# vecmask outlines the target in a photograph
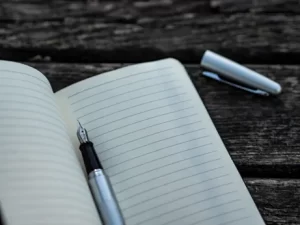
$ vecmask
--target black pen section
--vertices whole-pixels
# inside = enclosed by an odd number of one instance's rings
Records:
[[[82,143],[80,146],[80,148],[84,162],[86,169],[87,174],[88,174],[94,170],[97,169],[103,169],[103,168],[98,158],[94,148],[92,142],[85,142],[87,143]]]

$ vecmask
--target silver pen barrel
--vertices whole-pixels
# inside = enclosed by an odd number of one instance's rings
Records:
[[[100,214],[102,220],[105,225],[125,225],[125,223],[122,214],[115,196],[108,178],[105,174],[102,169],[95,169],[89,173],[88,180],[89,178],[89,184]]]

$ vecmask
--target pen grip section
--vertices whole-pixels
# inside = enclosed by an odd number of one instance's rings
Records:
[[[102,166],[99,160],[95,150],[92,142],[85,142],[87,143],[82,143],[80,146],[80,148],[84,162],[87,174],[88,174],[94,170],[97,169],[102,169]]]

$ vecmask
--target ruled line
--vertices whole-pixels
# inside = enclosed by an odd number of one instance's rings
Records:
[[[72,216],[77,219],[75,223],[80,224],[99,224],[99,216],[95,218],[90,216],[92,207],[86,205],[92,203],[86,200],[86,198],[82,198],[82,196],[78,195],[75,198],[76,192],[71,192],[74,199],[70,200],[70,196],[63,195],[59,192],[54,194],[58,195],[61,202],[54,206],[53,201],[53,197],[48,193],[43,201],[37,201],[33,204],[31,200],[31,205],[23,211],[26,212],[25,216],[19,213],[13,214],[17,216],[22,216],[27,219],[35,223],[26,223],[29,224],[42,224],[36,218],[35,214],[34,217],[27,215],[32,215],[33,209],[36,214],[39,215],[38,212],[42,212],[44,216],[47,215],[47,221],[52,221],[47,224],[62,224],[57,222],[57,217],[60,217],[64,222],[66,218],[66,212],[65,214],[66,209],[72,209]],[[39,196],[44,197],[39,193],[39,189],[36,188],[32,189],[26,190],[26,195],[31,196],[36,192],[38,192]],[[24,200],[18,196],[18,199],[10,197],[14,201],[18,202],[22,202]],[[49,214],[55,215],[55,218],[48,217]],[[72,222],[75,220],[68,215],[68,220],[73,219]],[[47,190],[51,190],[49,187]],[[24,222],[22,220],[21,224]],[[46,206],[48,207],[46,210]],[[24,221],[28,222],[27,220]]]
[[[15,88],[28,90],[38,93],[38,94],[46,96],[50,99],[52,99],[51,96],[43,92],[38,91],[38,90],[26,87],[21,86],[9,85],[0,85],[0,87],[6,87]]]
[[[8,125],[10,126],[5,125],[1,125],[0,132],[0,137],[10,137],[21,136],[26,137],[28,136],[35,137],[37,136],[42,137],[47,139],[47,136],[42,135],[38,134],[29,134],[27,130],[25,134],[24,131],[18,132],[15,130],[14,129],[13,133],[6,130],[3,132],[1,132],[1,129],[5,127],[10,128],[14,126]],[[57,138],[61,140],[69,145],[68,139],[69,138],[63,135],[65,134],[59,133],[51,129],[38,127],[34,126],[19,125],[15,125],[15,127],[32,128],[39,129],[54,133],[57,137],[49,136],[49,138],[53,139],[57,139]]]
[[[127,153],[135,150],[138,149],[158,143],[162,141],[164,141],[172,138],[181,136],[194,132],[198,131],[203,129],[204,128],[196,130],[189,132],[184,133],[182,134],[176,135],[163,139],[157,140],[159,141],[152,142],[148,144],[137,147],[129,150],[124,153],[124,152],[110,157],[105,159],[102,160],[105,161],[112,158],[119,156],[123,154],[127,154]],[[202,136],[197,139],[204,138],[205,138],[209,136],[210,135],[205,135],[207,136]],[[101,152],[97,154],[101,155],[103,153]]]
[[[135,177],[137,177],[141,175],[161,169],[168,166],[176,164],[180,162],[182,162],[188,160],[192,158],[194,158],[199,157],[204,155],[202,154],[195,156],[181,160],[170,163],[160,167],[157,167],[153,169],[140,173],[125,179],[117,182],[113,184],[116,185],[120,183],[123,183],[124,181],[129,180]],[[210,153],[206,153],[206,154],[210,154],[214,152],[208,152]],[[111,176],[109,177],[113,177],[115,176]],[[220,159],[219,157],[218,159]],[[182,167],[181,169],[183,169]]]
[[[168,176],[172,174],[176,174],[178,172],[182,171],[182,169],[190,169],[194,167],[202,166],[206,164],[211,162],[220,160],[222,158],[217,158],[219,159],[215,159],[204,162],[199,163],[189,167],[181,168],[177,170],[161,175],[157,177],[152,178],[141,182],[128,187],[117,192],[115,193],[119,194],[130,189],[139,185],[141,185],[155,180],[161,178]],[[205,171],[204,172],[204,173],[207,172],[211,171],[209,170]],[[216,169],[214,168],[215,169],[210,169],[212,170]],[[123,201],[122,199],[121,201]]]
[[[63,194],[57,190],[55,194],[47,193],[46,192],[43,196],[38,188],[26,189],[26,197],[32,196],[37,192],[40,198],[44,198],[40,201],[35,201],[31,200],[27,205],[29,206],[27,208],[25,204],[21,205],[24,211],[21,212],[19,211],[13,215],[19,216],[27,219],[20,222],[23,225],[25,221],[28,224],[43,224],[45,220],[43,216],[43,220],[39,220],[36,215],[46,215],[48,224],[61,224],[57,218],[60,217],[62,221],[66,222],[66,209],[72,209],[71,213],[72,217],[68,216],[68,221],[72,220],[73,224],[100,224],[99,221],[100,221],[99,216],[95,219],[90,217],[92,207],[86,205],[91,203],[90,201],[86,201],[86,198],[82,197],[83,196],[77,194],[77,197],[75,191],[70,192],[69,190],[70,195]],[[21,198],[21,194],[16,198],[9,196],[8,199],[12,199],[15,204],[21,202],[27,202]],[[59,203],[53,204],[53,199],[58,199],[57,196],[59,196]],[[51,188],[46,188],[46,190],[51,190]],[[77,219],[75,223],[73,217]],[[53,195],[56,195],[56,198],[53,198]],[[38,212],[42,212],[44,214],[39,214]],[[56,171],[61,173],[63,171]],[[33,214],[35,216],[28,216]],[[70,174],[73,176],[76,174]],[[34,223],[30,223],[31,220]],[[53,216],[48,216],[49,215],[55,215]],[[69,222],[63,224],[68,224]],[[20,221],[18,217],[18,221]],[[39,221],[43,221],[42,223]]]
[[[200,200],[189,205],[187,205],[183,207],[181,206],[174,209],[170,211],[156,215],[155,218],[156,219],[163,216],[168,214],[173,213],[176,211],[181,210],[188,207],[213,199],[226,195],[227,195],[237,192],[235,191],[231,191],[229,192],[228,192],[220,194],[204,199]],[[219,185],[212,188],[211,189],[211,190],[214,189],[227,185],[231,184],[232,183],[227,183],[225,184]],[[143,223],[153,219],[154,218],[150,218],[139,222],[138,224],[142,224]],[[206,189],[203,191],[201,192],[209,191],[210,189]],[[126,219],[132,218],[133,216],[129,216],[131,217],[126,217]],[[135,217],[140,214],[137,214],[133,217]],[[200,191],[199,193],[201,193]]]
[[[11,103],[21,104],[30,105],[38,107],[44,108],[50,111],[51,111],[57,115],[59,115],[57,110],[56,112],[53,108],[49,108],[43,105],[38,104],[30,102],[26,102],[11,100],[0,100],[0,103],[6,103],[13,104]]]
[[[194,223],[188,225],[200,224],[198,223],[201,222],[201,223],[205,221],[213,219],[224,215],[233,213],[234,212],[240,211],[246,209],[244,208],[239,208],[234,210],[233,210],[219,214],[216,215],[205,219],[204,220],[200,220]]]
[[[67,183],[72,190],[79,194],[83,196],[86,196],[86,186],[83,184],[78,184],[77,179],[71,176],[65,176],[64,178],[60,177],[58,177],[52,174],[47,174],[37,175],[36,172],[33,179],[38,180],[51,180],[55,182]],[[19,191],[19,187],[16,187],[15,184],[16,183],[10,182],[6,184],[7,186],[5,187]],[[32,189],[32,184],[26,181],[26,182],[23,183],[24,187],[24,189]],[[19,178],[18,176],[14,175],[15,179],[21,179],[21,175]],[[23,173],[22,174],[24,177]]]
[[[114,176],[125,172],[126,171],[133,169],[140,166],[143,166],[150,163],[167,158],[174,155],[181,154],[181,153],[190,151],[195,149],[199,147],[195,147],[193,148],[192,148],[178,152],[164,156],[157,159],[152,160],[145,163],[139,164],[134,166],[127,169],[122,169],[122,171],[114,174],[109,175],[111,176]],[[203,153],[203,155],[214,152],[217,152],[215,151],[210,151],[212,152]],[[108,171],[108,169],[105,170]],[[198,156],[197,154],[196,156]]]
[[[240,201],[240,199],[236,199],[231,201],[230,201],[220,204],[207,208],[200,210],[190,214],[186,215],[183,217],[177,218],[179,219],[172,220],[166,223],[162,224],[163,225],[167,225],[173,222],[178,220],[182,220],[182,219],[196,214],[207,211],[208,210],[209,210],[222,206],[226,205]]]
[[[105,85],[109,83],[113,83],[113,82],[129,78],[130,77],[136,76],[142,74],[148,73],[151,72],[160,71],[172,68],[173,67],[164,67],[160,68],[153,70],[146,71],[134,74],[129,75],[125,77],[121,77],[114,80],[103,83],[89,88],[87,88],[81,91],[75,93],[69,96],[68,98],[71,98],[79,94],[84,92],[98,87],[101,86]]]
[[[59,129],[60,132],[61,130],[61,128],[66,129],[63,127],[60,128],[57,124],[54,124],[47,121],[42,120],[34,118],[22,117],[11,116],[7,116],[3,117],[1,115],[1,119],[9,119],[18,120],[16,119],[25,120],[36,121],[43,122],[43,123],[51,125]]]
[[[91,114],[96,113],[97,113],[102,110],[105,109],[127,102],[129,102],[133,100],[141,98],[152,95],[153,94],[162,93],[171,90],[175,89],[179,89],[178,86],[172,88],[163,90],[150,93],[143,95],[138,96],[133,98],[131,98],[127,100],[120,101],[116,103],[112,104],[111,105],[96,109],[91,112],[80,117],[78,118],[84,117]],[[157,100],[153,100],[155,101],[146,102],[139,104],[125,109],[135,108],[134,107],[147,104],[152,102],[159,101]],[[119,111],[117,112],[113,112],[112,114],[118,113]],[[158,99],[160,100],[165,99],[167,98],[161,98],[163,99]],[[169,96],[168,98],[170,98]],[[121,111],[123,111],[122,109]]]
[[[70,185],[74,185],[72,183],[78,178],[71,176],[60,177],[56,175],[56,176],[52,174],[47,174],[43,171],[39,171],[37,172],[28,176],[30,177],[34,177],[39,180],[50,180],[48,179],[54,180],[61,181],[64,183],[68,182]],[[82,188],[86,189],[86,183],[83,182],[78,184],[78,181],[77,184],[75,186],[71,186],[75,189],[82,190]],[[67,155],[53,155],[53,152],[44,152],[44,155],[55,156],[60,157],[64,156],[65,157]],[[24,177],[24,174],[17,171],[16,170],[17,174],[19,172],[19,176],[13,176],[17,179]],[[27,185],[32,187],[32,185],[29,181]],[[34,151],[36,152],[32,152],[35,154],[39,153],[38,151]],[[7,184],[13,186],[13,184],[11,183]],[[27,153],[23,154],[26,155],[26,154]],[[86,194],[85,192],[85,194],[84,197]],[[19,152],[18,154],[20,154]]]
[[[55,149],[61,150],[54,153],[50,150],[53,150],[53,145],[51,145],[47,144],[47,146],[43,145],[41,149],[41,146],[39,145],[34,147],[38,147],[38,149],[34,150],[33,150],[32,146],[28,148],[27,146],[27,148],[23,146],[22,147],[22,151],[24,151],[25,152],[20,153],[19,151],[18,154],[22,154],[23,153],[26,156],[28,156],[28,154],[43,155],[48,155],[63,158],[61,157],[66,157],[66,148],[62,148],[61,144],[59,149],[58,146],[55,146]],[[16,147],[10,147],[13,149],[10,151],[8,151],[4,154],[9,155],[9,154],[14,155],[15,153]],[[74,156],[73,152],[69,151],[67,152],[68,156],[71,156],[73,159],[74,157]],[[47,147],[47,151],[43,151],[42,149],[46,149]],[[6,149],[8,149],[7,145],[5,145]],[[21,145],[24,143],[22,142],[19,144]],[[56,154],[59,152],[61,154]]]
[[[36,175],[36,172],[33,179],[38,180],[51,180],[55,182],[67,183],[72,190],[79,194],[83,196],[86,196],[86,186],[83,184],[82,183],[80,187],[77,181],[76,183],[76,181],[77,179],[72,176],[65,176],[64,178],[60,177],[54,176],[52,175],[54,174],[48,174]],[[10,182],[6,184],[6,186],[7,188],[14,189],[17,191],[19,191],[19,187],[16,187],[14,183],[12,182]],[[23,184],[24,189],[32,189],[32,184],[25,181]],[[21,179],[21,176],[20,178],[15,175],[15,179]],[[22,174],[24,177],[23,173]],[[1,171],[0,173],[1,175]]]
[[[220,166],[218,167],[204,171],[198,172],[198,173],[187,176],[185,176],[167,183],[161,183],[157,186],[152,187],[136,193],[134,193],[134,195],[129,196],[119,201],[121,202],[125,201],[134,197],[138,196],[147,192],[150,191],[157,189],[163,186],[167,186],[174,183],[179,181],[183,181],[189,178],[203,174],[213,171],[223,168],[224,168],[224,166]],[[115,193],[119,194],[132,188],[137,186],[141,184],[136,184],[138,185],[134,185]],[[155,178],[147,181],[152,181],[159,178]],[[176,172],[178,172],[177,170]],[[143,183],[145,183],[144,181]]]
[[[121,110],[116,111],[111,113],[109,113],[101,117],[99,117],[90,121],[86,122],[86,124],[88,124],[95,121],[117,113],[125,111],[129,109],[132,109],[143,105],[147,105],[147,104],[159,101],[176,97],[181,95],[185,95],[186,93],[187,92],[182,92],[184,93],[181,93],[174,95],[158,99],[149,101],[148,102],[144,102],[130,107],[125,108]],[[101,108],[84,115],[79,117],[79,119],[83,119],[82,118],[87,116],[91,114],[97,113],[101,110],[109,107],[103,107],[105,108]],[[122,102],[118,102],[120,103],[114,104],[115,105],[119,104]]]
[[[49,173],[58,172],[62,173],[62,172],[67,176],[77,176],[78,178],[78,171],[73,169],[74,168],[70,168],[70,166],[64,166],[63,164],[55,163],[57,164],[61,166],[62,166],[62,168],[52,167],[51,169],[47,168],[49,171],[46,172]],[[17,172],[15,173],[20,173],[20,171],[17,167],[18,164],[15,166],[13,171],[10,166],[2,168],[1,169],[1,173],[12,173]],[[26,170],[30,170],[34,171],[38,169],[37,168],[36,166],[28,167],[30,166],[26,167]],[[22,168],[23,170],[24,173],[24,168]],[[48,162],[50,161],[46,161],[44,162]],[[52,165],[52,162],[51,163]]]
[[[140,80],[126,84],[121,85],[113,87],[113,88],[103,91],[99,92],[96,93],[87,97],[85,97],[76,101],[71,103],[71,105],[77,104],[79,102],[84,100],[88,98],[94,97],[94,96],[98,95],[114,90],[125,86],[129,86],[133,84],[139,83],[140,82],[144,82],[149,80],[156,79],[158,77],[163,77],[172,75],[172,73],[168,73],[170,74],[164,74],[156,76],[155,76],[145,79]]]
[[[198,123],[202,121],[199,121],[201,120],[197,121],[181,125],[176,127],[165,129],[166,130],[161,130],[157,132],[143,136],[136,139],[131,140],[127,142],[122,143],[113,147],[107,149],[101,152],[102,153],[106,152],[112,149],[114,149],[121,146],[134,142],[138,140],[140,140],[144,138],[145,138],[161,133],[172,130],[183,127],[188,126],[192,124]],[[101,143],[94,146],[100,146],[98,145],[103,144]],[[205,130],[205,128],[201,128],[201,130]]]
[[[131,158],[127,160],[121,162],[117,164],[112,165],[114,166],[108,167],[106,168],[107,170],[114,167],[124,163],[138,158],[143,157],[150,154],[161,151],[162,150],[172,147],[185,143],[187,143],[191,141],[197,140],[200,138],[199,137],[186,141],[182,142],[172,145],[157,149],[153,151],[146,153],[142,155]],[[213,143],[208,143],[211,144]],[[199,147],[201,147],[200,145]]]
[[[145,163],[145,164],[151,162],[158,160],[178,154],[192,150],[198,148],[204,147],[212,144],[213,143],[209,143],[207,144],[201,145],[191,148],[186,149],[179,152],[175,152],[175,153],[164,156],[158,159],[152,160]],[[108,171],[108,170],[117,166],[124,163],[143,156],[154,153],[155,152],[159,152],[157,151],[152,151],[154,152],[150,152],[140,156],[136,157],[133,158],[114,165],[106,168],[106,171]],[[134,168],[141,165],[145,165],[143,164],[138,164],[131,168]],[[165,149],[167,148],[162,148]],[[125,171],[124,169],[123,171]]]
[[[223,175],[222,175],[204,180],[203,180],[199,182],[184,186],[178,189],[173,190],[166,193],[161,194],[151,198],[149,198],[140,202],[134,204],[122,210],[124,211],[149,201],[173,193],[184,189],[204,183],[208,181],[216,180],[216,179],[228,176],[230,174],[225,174]],[[187,195],[180,198],[176,198],[171,200],[172,201],[164,202],[163,204],[159,205],[153,207],[143,211],[136,214],[135,215],[137,215],[155,208],[160,207],[167,204],[180,200],[184,199],[191,196],[204,192],[208,190],[214,189],[215,188],[210,188],[203,191],[198,192]],[[134,215],[133,215],[129,217],[133,217]],[[219,187],[220,185],[216,186]],[[222,186],[224,186],[223,184]]]
[[[97,129],[106,125],[108,125],[115,122],[120,121],[124,119],[126,119],[134,116],[139,115],[143,113],[159,109],[167,107],[174,105],[181,104],[179,103],[188,102],[192,100],[190,99],[186,100],[185,100],[170,104],[159,107],[154,108],[147,110],[134,114],[127,116],[121,118],[107,123],[101,125],[93,128],[88,130],[90,131],[88,132],[91,132]],[[191,107],[185,108],[183,110],[190,108],[194,108],[192,105]],[[85,126],[88,124],[86,123],[83,125]],[[165,115],[169,114],[170,113],[166,113]],[[169,112],[172,113],[174,112]],[[179,111],[181,111],[180,109]],[[154,116],[153,118],[155,118]]]
[[[42,130],[51,132],[60,136],[61,137],[65,136],[67,138],[70,136],[66,136],[65,133],[59,133],[55,130],[43,127],[35,126],[28,125],[12,124],[1,124],[0,127],[0,131],[3,128],[13,128],[11,127],[20,128],[32,128],[37,130],[40,129]]]
[[[57,107],[54,103],[54,101],[49,101],[47,100],[46,102],[46,99],[39,98],[35,96],[27,95],[22,93],[22,94],[17,93],[1,92],[0,93],[2,95],[8,95],[12,96],[14,95],[18,96],[27,97],[39,100],[45,103],[47,102],[48,103],[57,108]],[[49,109],[51,108],[46,108]],[[44,105],[43,107],[45,107]]]
[[[34,165],[34,163],[44,164],[45,163],[51,163],[51,166],[55,166],[57,165],[61,167],[62,169],[66,169],[70,171],[74,170],[74,168],[70,168],[70,165],[73,165],[73,162],[70,162],[63,160],[64,161],[64,165],[61,161],[58,160],[61,160],[61,157],[50,158],[44,159],[37,159],[39,160],[32,158],[28,157],[24,157],[26,158],[26,163],[30,165],[30,164]],[[11,165],[7,168],[3,168],[3,164],[1,164],[1,172],[6,171],[4,170],[8,171],[12,170],[11,160],[10,162],[10,160],[5,163]],[[14,169],[18,169],[16,167],[18,166],[14,165]],[[34,168],[37,169],[38,169],[38,167]],[[18,153],[18,157],[20,156]],[[35,166],[37,166],[36,164]],[[23,170],[22,172],[24,172]],[[51,169],[52,171],[52,168]]]
[[[40,84],[35,83],[28,80],[19,79],[15,78],[7,77],[1,77],[0,75],[0,79],[15,80],[29,83],[34,85],[40,87]],[[50,88],[47,84],[47,88],[49,88],[50,90]]]
[[[29,134],[28,132],[24,133],[25,132],[17,133],[16,131],[12,134],[6,131],[4,132],[0,132],[0,137],[12,137],[16,138],[21,137],[32,137],[34,136],[36,138],[43,138],[48,139],[52,141],[58,142],[58,140],[62,140],[60,141],[67,143],[69,146],[69,142],[65,139],[58,135],[56,135],[60,137],[61,138],[47,136],[36,133],[34,134]]]
[[[144,90],[150,87],[156,86],[156,87],[163,84],[167,83],[171,83],[176,81],[178,80],[172,80],[174,81],[169,81],[157,84],[144,87],[140,88],[125,92],[109,97],[98,101],[96,101],[87,105],[81,107],[81,108],[74,110],[74,112],[77,112],[88,107],[110,99],[112,99],[119,96],[125,95],[129,93],[135,92],[140,90]],[[136,99],[153,94],[164,92],[168,90],[177,89],[175,88],[180,88],[180,86],[175,86],[175,87],[151,93],[140,96],[142,95],[137,96],[139,97],[132,98],[128,100],[126,100],[113,104],[114,105],[128,101],[130,101]]]
[[[48,82],[44,80],[30,74],[29,74],[22,72],[7,70],[0,70],[0,72],[7,72],[20,74],[29,76],[38,80],[45,84],[49,87],[50,85],[51,84],[47,83]]]
[[[0,108],[0,112],[3,111],[14,111],[23,112],[34,113],[47,117],[51,118],[57,121],[63,126],[64,126],[64,124],[62,120],[60,120],[60,117],[55,117],[51,115],[41,112],[37,111],[24,109],[18,108]]]
[[[250,216],[244,216],[246,217],[242,217],[234,220],[226,221],[228,222],[217,224],[220,225],[224,225],[231,224],[231,223],[239,221],[250,218]]]
[[[40,145],[42,148],[47,147],[53,147],[53,148],[61,150],[61,152],[65,152],[67,150],[64,148],[60,148],[63,146],[59,145],[55,145],[55,142],[47,143],[47,145],[46,147],[44,142],[40,142],[31,140],[27,141],[19,141],[18,139],[18,143],[13,143],[10,141],[6,143],[4,142],[6,141],[2,141],[1,143],[1,147],[4,148],[5,146],[12,145],[31,145],[31,144],[36,146]],[[72,154],[73,156],[73,153]]]
[[[99,144],[103,144],[116,139],[122,137],[126,136],[130,134],[132,134],[136,132],[151,128],[152,127],[153,127],[164,124],[170,122],[172,122],[185,118],[187,118],[191,117],[198,114],[196,113],[189,115],[174,119],[158,123],[154,124],[150,126],[145,127],[140,129],[135,130],[122,135],[120,135],[116,137],[109,139],[104,142],[103,142]],[[95,138],[100,136],[103,134],[99,135],[98,135],[94,137],[91,137],[91,139],[95,139]],[[145,121],[144,119],[143,121]],[[118,129],[120,129],[119,127]]]

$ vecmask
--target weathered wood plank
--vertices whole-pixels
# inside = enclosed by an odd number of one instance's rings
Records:
[[[244,179],[247,186],[267,225],[299,225],[300,217],[300,180],[284,179],[260,179],[252,178],[250,179]]]
[[[300,63],[300,46],[299,41],[300,35],[300,15],[276,13],[270,15],[248,12],[229,15],[220,13],[206,1],[179,1],[165,0],[152,2],[146,1],[93,1],[94,3],[58,1],[58,4],[52,1],[48,4],[26,3],[17,3],[31,5],[26,7],[14,7],[14,3],[2,3],[0,13],[2,20],[0,31],[0,58],[16,60],[32,60],[36,55],[47,56],[51,61],[86,62],[92,61],[97,62],[133,62],[156,59],[168,56],[172,56],[186,62],[198,62],[205,49],[214,50],[236,60],[253,63]]]
[[[142,18],[135,23],[119,23],[102,19],[87,18],[58,21],[15,24],[3,24],[0,30],[0,57],[6,59],[29,59],[38,54],[48,56],[57,61],[86,61],[129,62],[155,59],[167,56],[176,57],[183,61],[199,61],[205,49],[212,49],[236,60],[247,62],[266,62],[295,63],[299,61],[300,57],[295,57],[300,51],[299,39],[300,35],[300,16],[289,17],[284,15],[278,16],[255,16],[249,14],[245,15],[200,17],[193,18],[184,16],[164,18]]]
[[[283,88],[283,93],[277,97],[261,97],[250,94],[199,76],[200,70],[198,65],[186,65],[186,68],[193,79],[197,89],[207,108],[217,128],[234,161],[241,172],[243,176],[290,177],[300,177],[300,108],[299,103],[300,99],[299,82],[300,78],[299,74],[300,66],[260,65],[251,65],[249,66],[279,82]],[[28,63],[43,72],[51,82],[55,91],[82,79],[123,66],[120,64],[74,64],[42,63]]]
[[[120,21],[126,21],[128,22],[133,21],[142,14],[144,17],[153,16],[159,16],[176,15],[190,11],[201,13],[208,13],[210,8],[210,0],[190,0],[188,3],[180,0],[155,0],[151,1],[139,0],[118,0],[120,1],[110,0],[103,1],[75,0],[71,1],[67,0],[34,1],[30,0],[1,0],[2,4],[0,6],[0,19],[8,21],[26,21],[49,20],[58,20],[70,17],[104,17],[113,18]]]
[[[217,13],[239,13],[243,12],[258,13],[300,13],[300,2],[297,0],[266,0],[262,1],[250,0],[191,0],[187,1],[173,0],[143,0],[97,1],[89,1],[75,0],[71,1],[65,0],[36,1],[28,0],[2,0],[2,3],[0,7],[0,18],[7,21],[26,21],[49,20],[56,20],[63,19],[67,17],[104,16],[117,17],[127,19],[133,18],[141,13],[143,13],[145,17],[161,15],[176,15],[188,12],[204,13],[208,14]]]
[[[260,13],[277,13],[296,14],[300,12],[300,2],[297,0],[265,0],[261,1],[253,0],[210,0],[210,6],[214,9],[220,13],[239,13],[243,12]]]

